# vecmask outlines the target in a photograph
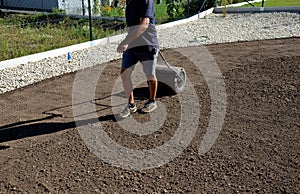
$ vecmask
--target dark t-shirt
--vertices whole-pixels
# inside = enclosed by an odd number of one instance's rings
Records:
[[[127,0],[126,3],[126,20],[128,27],[129,27],[128,32],[132,31],[134,27],[140,24],[140,18],[149,18],[150,22],[149,26],[145,32],[133,42],[129,45],[130,48],[144,46],[148,47],[150,51],[154,48],[159,48],[157,33],[155,26],[155,11],[154,4],[153,0]]]

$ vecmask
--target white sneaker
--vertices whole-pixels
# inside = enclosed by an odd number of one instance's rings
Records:
[[[119,115],[120,118],[128,118],[126,117],[130,116],[130,114],[135,112],[137,111],[137,107],[135,103],[131,105],[131,104],[128,103],[126,107],[124,109]]]
[[[146,102],[144,106],[141,110],[141,112],[145,113],[149,113],[155,110],[157,107],[156,101],[152,101],[148,100],[150,101]]]

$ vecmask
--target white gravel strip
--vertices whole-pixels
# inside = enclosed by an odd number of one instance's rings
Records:
[[[209,44],[244,41],[260,40],[290,37],[300,37],[300,14],[294,13],[283,13],[268,13],[246,14],[228,14],[224,18],[222,14],[213,14],[206,18],[197,20],[189,23],[185,25],[175,26],[172,28],[167,29],[162,32],[159,32],[160,41],[163,48],[192,46],[202,44]]]
[[[291,37],[300,37],[300,14],[294,13],[281,12],[279,13],[236,14],[229,14],[225,17],[220,14],[212,14],[204,18],[190,22],[158,30],[160,45],[162,49],[204,45],[210,44],[257,40],[273,39]],[[13,68],[8,68],[0,70],[0,93],[3,93],[38,82],[45,79],[72,72],[91,66],[107,62],[111,60],[121,58],[120,54],[115,53],[118,42],[111,42],[105,45],[101,45],[79,51],[75,51],[71,53],[72,59],[69,63],[66,54],[56,57],[50,57],[40,61],[23,64]]]

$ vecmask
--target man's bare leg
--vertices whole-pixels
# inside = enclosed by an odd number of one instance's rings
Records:
[[[123,87],[125,91],[125,93],[128,99],[128,103],[134,104],[132,103],[134,103],[133,86],[131,78],[132,70],[130,69],[126,69],[122,68],[121,71],[121,77],[123,85]]]
[[[157,90],[157,88],[158,84],[157,79],[155,75],[150,75],[152,76],[147,76],[147,78],[149,85],[149,90],[150,94],[149,99],[153,101],[155,101]]]

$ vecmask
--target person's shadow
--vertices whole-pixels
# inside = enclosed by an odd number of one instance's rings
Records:
[[[59,107],[49,110],[43,111],[42,114],[47,116],[40,118],[24,121],[17,122],[2,126],[0,126],[0,143],[24,138],[53,133],[64,130],[78,127],[78,122],[81,125],[94,124],[92,123],[107,121],[116,122],[115,115],[111,114],[106,115],[95,118],[85,120],[81,120],[75,123],[75,121],[63,122],[51,122],[51,120],[61,117],[68,118],[73,121],[72,117],[67,117],[62,114],[64,113],[54,113],[58,110],[74,106],[73,104],[69,105]],[[100,102],[103,100],[111,97],[111,95],[100,98],[94,99],[89,101],[81,103],[93,103],[100,108],[97,109],[97,113],[112,108],[112,106]],[[148,87],[142,87],[134,89],[134,95],[137,100],[145,100],[149,96],[149,92]],[[171,94],[166,90],[158,90],[157,95],[157,99],[162,97]],[[118,94],[112,94],[114,95],[125,96],[123,92]],[[8,148],[5,146],[0,146],[0,150]]]

